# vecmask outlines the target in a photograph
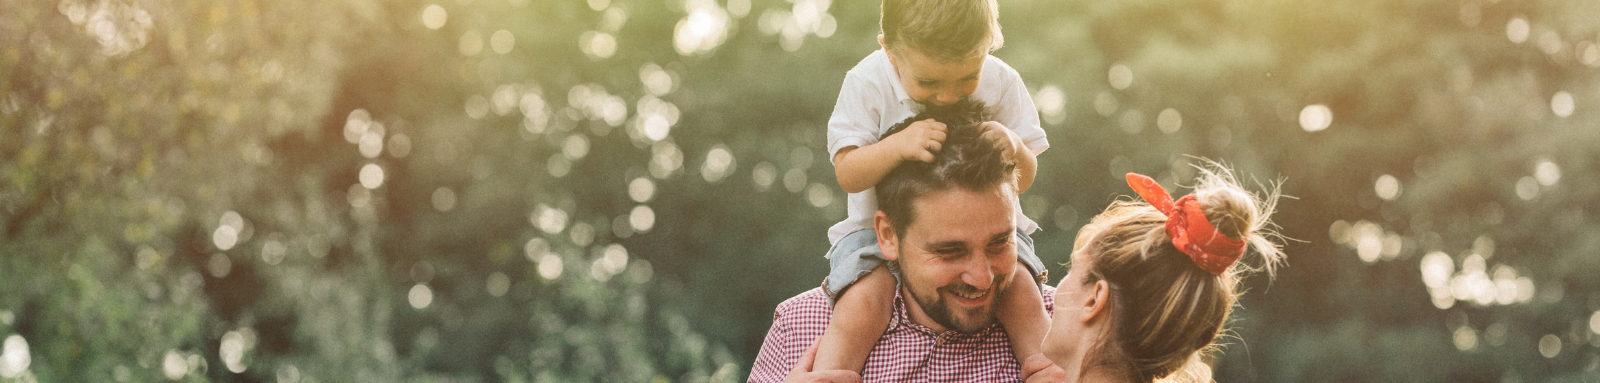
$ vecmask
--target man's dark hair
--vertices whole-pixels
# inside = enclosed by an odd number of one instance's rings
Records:
[[[914,220],[912,205],[915,199],[932,192],[958,188],[970,191],[988,191],[1002,184],[1015,184],[1015,161],[1003,157],[1001,150],[992,142],[981,137],[980,123],[988,120],[983,105],[968,99],[947,107],[932,108],[895,125],[882,136],[886,137],[901,131],[914,122],[931,118],[947,125],[947,135],[940,152],[936,154],[933,162],[905,161],[889,173],[876,185],[877,201],[880,210],[884,212],[897,237],[903,237],[905,228]]]

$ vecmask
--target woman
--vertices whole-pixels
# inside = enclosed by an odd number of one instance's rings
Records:
[[[1067,381],[1120,382],[1151,382],[1157,380],[1210,381],[1210,369],[1200,362],[1200,355],[1213,349],[1240,291],[1237,284],[1245,273],[1262,269],[1270,272],[1284,257],[1266,227],[1278,193],[1270,193],[1264,201],[1239,187],[1227,168],[1213,166],[1203,169],[1194,193],[1175,201],[1149,177],[1129,173],[1128,183],[1149,203],[1118,201],[1096,217],[1078,233],[1068,275],[1057,286],[1051,329],[1043,345],[1044,354],[1060,369],[1044,375],[1064,375]],[[1263,258],[1258,268],[1236,263],[1248,246]],[[1031,372],[1039,370],[1040,363],[1030,363]]]

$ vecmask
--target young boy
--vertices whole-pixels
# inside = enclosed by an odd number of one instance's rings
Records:
[[[964,99],[990,106],[994,121],[982,123],[983,133],[1018,164],[1018,194],[1030,187],[1036,172],[1036,155],[1048,147],[1034,104],[1016,71],[988,53],[1002,45],[995,0],[882,0],[880,50],[873,53],[848,72],[828,126],[828,140],[839,183],[848,194],[848,218],[829,229],[831,271],[823,286],[835,301],[830,322],[819,342],[814,370],[862,370],[869,353],[888,326],[897,283],[877,244],[871,221],[877,209],[874,185],[903,161],[931,162],[945,139],[945,125],[931,119],[914,122],[901,131],[878,139],[888,128],[926,109],[950,106]],[[1043,264],[1034,253],[1030,234],[1039,227],[1023,215],[1018,205],[1016,247],[1018,261],[1016,280],[1038,283],[1015,283],[998,302],[998,319],[1007,331],[1019,362],[1037,353],[1048,324],[1038,284],[1045,281]]]

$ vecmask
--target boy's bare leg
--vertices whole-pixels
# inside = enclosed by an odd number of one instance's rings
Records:
[[[884,266],[880,266],[861,278],[837,298],[825,333],[818,340],[819,344],[813,371],[838,370],[861,371],[871,350],[887,329],[890,319],[896,284],[895,279]]]
[[[1007,332],[1018,361],[1026,361],[1030,356],[1041,353],[1041,344],[1050,324],[1048,315],[1044,309],[1041,292],[1033,276],[1026,267],[1019,262],[1015,269],[1012,283],[1000,302],[998,319]]]

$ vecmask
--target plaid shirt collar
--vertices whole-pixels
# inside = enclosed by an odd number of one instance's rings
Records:
[[[862,373],[865,382],[1020,382],[1020,368],[1006,333],[997,322],[975,333],[965,334],[954,331],[936,332],[909,319],[903,296],[897,291],[893,314],[889,328],[871,352]],[[782,382],[801,355],[826,329],[831,313],[826,293],[819,287],[796,296],[780,304],[776,311],[772,328],[767,335],[749,377],[750,382]],[[1047,311],[1053,307],[1053,288],[1045,287],[1042,292]]]

